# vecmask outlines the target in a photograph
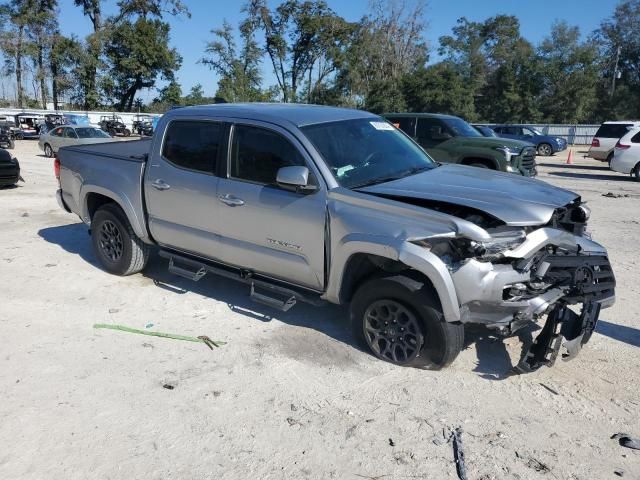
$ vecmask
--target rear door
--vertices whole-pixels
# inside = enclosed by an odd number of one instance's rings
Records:
[[[220,225],[218,217],[219,204],[217,197],[218,178],[215,174],[217,166],[225,154],[225,140],[227,125],[222,122],[197,119],[181,119],[173,121],[167,125],[159,154],[154,153],[153,158],[148,162],[145,175],[144,190],[148,216],[149,230],[155,241],[161,245],[193,253],[214,259],[218,259],[218,229]]]
[[[77,144],[78,137],[74,129],[70,127],[65,127],[63,132],[62,141],[62,145],[60,146],[66,146],[73,145]]]
[[[233,125],[231,134],[230,149],[226,178],[221,178],[218,189],[218,199],[221,240],[221,253],[225,262],[292,283],[321,291],[324,286],[326,199],[326,189],[311,159],[295,137],[285,130],[276,126],[247,121]],[[292,165],[308,166],[310,173],[310,181],[319,187],[314,193],[298,193],[280,188],[275,182],[278,168]]]
[[[502,137],[514,139],[521,139],[523,135],[522,129],[521,127],[513,126],[505,126],[507,127],[502,127],[502,132],[500,136]]]
[[[416,140],[427,152],[432,158],[439,162],[451,162],[453,159],[448,148],[444,148],[444,144],[452,138],[453,134],[442,120],[435,118],[424,118],[420,117],[417,122],[416,131]]]

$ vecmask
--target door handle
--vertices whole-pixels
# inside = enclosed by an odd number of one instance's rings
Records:
[[[164,180],[158,179],[151,183],[152,186],[158,190],[167,190],[171,188],[169,184],[167,184]]]
[[[245,204],[245,202],[241,199],[234,196],[232,195],[226,194],[224,195],[218,195],[218,199],[223,203],[229,206],[235,207],[236,206],[241,206]]]

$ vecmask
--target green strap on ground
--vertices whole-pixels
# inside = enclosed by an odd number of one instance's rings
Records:
[[[206,336],[193,337],[191,336],[185,336],[176,334],[151,331],[137,329],[121,325],[113,324],[94,324],[94,328],[117,330],[151,336],[194,342],[199,343],[203,343],[212,349],[212,346],[219,347],[226,344],[226,342],[220,341],[215,341],[210,339]]]

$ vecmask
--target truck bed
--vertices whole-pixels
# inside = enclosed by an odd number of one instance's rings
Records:
[[[146,161],[146,156],[149,152],[152,144],[150,139],[131,141],[118,141],[86,145],[64,147],[59,149],[61,198],[66,206],[86,223],[90,224],[92,203],[110,199],[119,203],[127,215],[136,234],[144,241],[148,241],[148,233],[145,221],[143,193],[143,178]]]

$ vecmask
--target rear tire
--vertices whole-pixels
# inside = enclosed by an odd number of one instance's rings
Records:
[[[611,169],[611,164],[614,156],[614,152],[611,152],[607,157],[606,161],[607,161],[609,169]]]
[[[638,163],[634,168],[631,173],[631,175],[634,181],[639,182],[640,182],[640,163]]]
[[[546,143],[542,143],[538,145],[537,150],[537,154],[541,156],[549,156],[553,155],[553,151],[552,146]]]
[[[117,275],[126,276],[142,271],[146,265],[151,248],[137,237],[125,215],[117,205],[111,203],[102,206],[94,214],[91,226],[91,233],[94,252],[100,263],[107,272]]]
[[[124,135],[125,137],[129,137],[131,135],[131,131],[129,129],[125,129],[124,131]]]
[[[441,368],[445,367],[453,362],[463,347],[464,335],[464,327],[460,324],[448,323],[444,319],[440,304],[432,286],[423,280],[415,279],[405,275],[392,275],[367,281],[358,288],[351,302],[351,321],[354,335],[359,342],[378,358],[402,366]]]
[[[44,147],[44,152],[46,157],[50,158],[54,156],[54,153],[51,146],[49,144],[45,144]]]
[[[15,141],[12,139],[9,140],[8,149],[14,149],[15,147]]]

